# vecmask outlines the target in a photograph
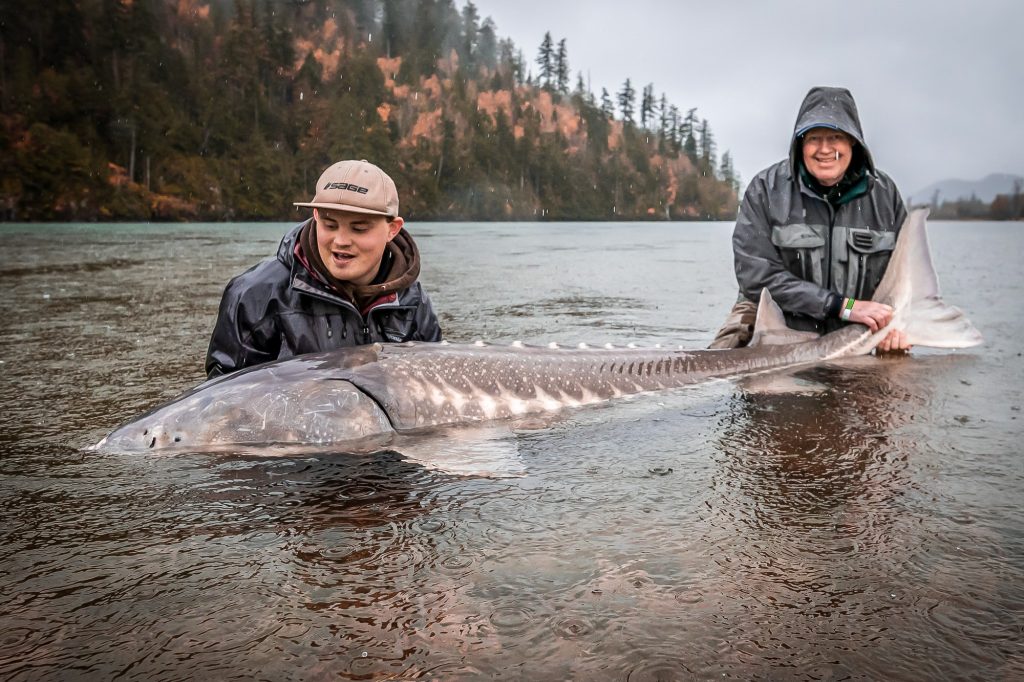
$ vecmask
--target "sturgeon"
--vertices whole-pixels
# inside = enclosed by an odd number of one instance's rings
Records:
[[[333,451],[363,452],[381,448],[393,435],[446,426],[482,424],[546,414],[635,394],[670,389],[707,381],[811,364],[870,352],[891,329],[903,330],[912,345],[962,349],[979,344],[983,338],[960,310],[943,302],[929,252],[925,224],[927,209],[910,213],[874,299],[894,306],[892,322],[875,334],[855,323],[823,336],[787,329],[782,312],[765,289],[762,293],[751,346],[732,350],[668,350],[656,348],[564,348],[536,346],[428,343],[375,344],[295,357],[242,370],[207,382],[117,428],[90,449],[107,452],[130,453],[157,451],[250,451],[267,446],[329,446]]]

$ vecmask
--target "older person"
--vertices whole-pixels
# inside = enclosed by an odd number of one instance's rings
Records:
[[[901,195],[890,177],[876,168],[863,134],[856,105],[850,92],[844,88],[814,87],[808,92],[799,109],[788,158],[760,172],[747,187],[733,234],[734,265],[739,287],[739,299],[710,348],[736,348],[749,343],[761,289],[767,287],[791,328],[824,334],[846,323],[862,323],[875,332],[890,322],[893,311],[890,306],[870,300],[885,271],[899,231],[907,215]],[[877,347],[879,352],[910,349],[902,332],[892,331]]]

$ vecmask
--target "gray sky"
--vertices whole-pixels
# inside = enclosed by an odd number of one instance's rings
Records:
[[[800,101],[812,85],[846,86],[856,98],[866,139],[879,167],[895,179],[905,198],[933,182],[951,178],[975,180],[995,171],[1024,175],[1024,3],[1020,0],[860,0],[853,2],[794,0],[750,0],[658,1],[474,0],[481,18],[491,16],[501,37],[510,37],[522,51],[529,68],[537,74],[536,55],[545,31],[550,31],[555,42],[565,37],[573,76],[580,71],[598,97],[603,86],[614,96],[628,76],[639,94],[648,82],[683,111],[697,106],[699,116],[709,120],[720,154],[729,150],[745,185],[758,171],[785,156]]]

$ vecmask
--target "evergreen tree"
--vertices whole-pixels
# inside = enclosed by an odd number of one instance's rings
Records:
[[[492,71],[496,69],[498,61],[498,42],[494,22],[488,17],[484,21],[480,29],[477,47],[478,57],[479,64],[487,69]]]
[[[511,40],[499,40],[491,19],[481,21],[474,5],[457,10],[453,0],[348,0],[343,5],[322,0],[212,0],[203,12],[178,13],[175,3],[153,0],[52,0],[26,12],[0,13],[0,159],[0,219],[279,220],[292,216],[291,202],[306,197],[322,169],[340,158],[368,158],[390,171],[402,191],[404,215],[418,219],[647,218],[649,208],[665,206],[670,174],[677,190],[670,215],[733,215],[736,207],[731,153],[716,167],[710,125],[690,112],[685,122],[664,96],[655,103],[652,85],[645,89],[639,113],[645,127],[667,138],[657,151],[676,155],[684,126],[697,169],[654,163],[654,150],[639,129],[627,124],[609,148],[616,108],[632,124],[636,94],[629,79],[616,97],[601,87],[599,102],[580,73],[571,97],[561,100],[560,117],[567,108],[579,125],[570,141],[560,131],[542,132],[537,89],[524,86],[527,60]],[[547,34],[548,67],[539,80],[551,91],[567,94],[568,64],[565,39],[555,46]],[[498,107],[481,105],[484,90],[504,91],[489,100]],[[452,52],[458,56],[459,70],[449,68]]]
[[[438,60],[447,57],[449,46],[457,49],[459,42],[459,15],[449,0],[417,0],[412,25],[407,42],[411,42],[411,47],[399,53],[403,56],[400,74],[400,80],[414,85],[419,78],[429,76],[436,71]]]
[[[576,96],[583,102],[585,102],[588,94],[585,83],[583,79],[582,73],[578,71],[577,74],[577,79],[574,94]]]
[[[701,121],[699,145],[702,171],[706,174],[713,174],[716,166],[716,146],[710,125],[706,118]]]
[[[377,8],[378,2],[375,0],[352,0],[351,3],[354,23],[352,28],[355,34],[359,36],[360,40],[368,43],[373,42],[373,35],[377,30]],[[268,6],[272,7],[272,0],[264,0]],[[266,14],[275,14],[273,9]],[[380,42],[379,35],[376,42]]]
[[[658,110],[659,117],[658,120],[658,125],[659,139],[662,144],[666,142],[669,120],[669,107],[665,93],[662,93],[659,101]]]
[[[475,74],[478,58],[478,42],[480,37],[479,16],[475,4],[470,0],[466,4],[462,11],[462,34],[461,47],[459,54],[462,64],[468,73]]]
[[[653,91],[653,84],[649,84],[643,88],[642,92],[640,113],[641,119],[641,126],[644,128],[649,128],[649,126],[654,120],[654,113],[655,101]]]
[[[618,101],[623,121],[630,124],[634,123],[634,116],[635,99],[636,93],[628,77],[618,95]]]
[[[692,163],[696,164],[698,159],[698,151],[696,135],[697,133],[697,127],[696,108],[690,108],[680,125],[679,132],[682,148]]]
[[[400,21],[400,0],[382,0],[382,23],[381,30],[384,46],[385,56],[389,58],[401,54],[404,47],[404,37]]]
[[[539,83],[546,88],[550,88],[553,74],[554,64],[554,51],[553,44],[550,32],[546,32],[542,41],[536,61],[540,69],[539,76]]]
[[[567,52],[566,39],[564,38],[559,41],[555,62],[555,71],[556,87],[559,92],[568,93],[569,67]]]
[[[605,118],[609,120],[614,119],[614,107],[609,93],[606,88],[602,87],[601,98],[601,104],[600,109]]]
[[[731,153],[727,150],[722,156],[719,172],[720,179],[728,183],[736,189],[737,189],[738,182],[731,157]]]
[[[521,52],[516,50],[514,43],[506,38],[498,43],[498,62],[495,75],[493,89],[505,89],[512,90],[523,81],[523,64]]]
[[[679,134],[680,128],[680,113],[678,107],[674,104],[669,107],[668,122],[668,141],[673,152],[677,155],[681,148],[681,142]]]

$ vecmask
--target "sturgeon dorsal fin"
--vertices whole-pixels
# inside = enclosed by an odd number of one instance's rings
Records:
[[[749,346],[780,345],[798,343],[818,338],[818,334],[814,332],[799,331],[788,328],[782,310],[774,301],[767,288],[763,288],[757,310],[757,314],[752,337]]]

